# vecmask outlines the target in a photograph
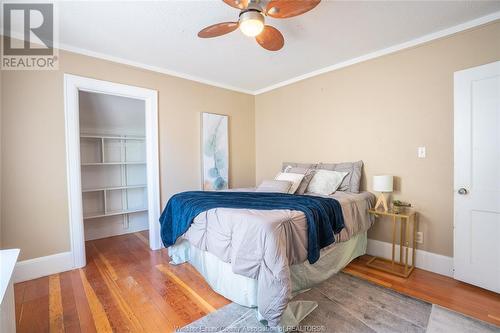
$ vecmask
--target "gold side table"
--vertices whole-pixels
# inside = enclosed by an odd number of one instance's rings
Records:
[[[373,215],[377,218],[381,216],[392,218],[392,255],[391,259],[387,259],[378,257],[374,257],[367,262],[367,266],[374,268],[399,276],[407,278],[411,274],[414,269],[416,252],[416,239],[417,225],[416,212],[412,211],[398,214],[392,212],[376,211],[371,209],[368,213]],[[397,225],[399,222],[400,236],[399,243],[400,247],[399,252],[399,261],[396,260],[396,245]],[[408,263],[410,244],[412,250],[411,257],[411,264]],[[410,242],[410,233],[413,233],[412,241]],[[411,223],[413,227],[411,231],[410,227]]]

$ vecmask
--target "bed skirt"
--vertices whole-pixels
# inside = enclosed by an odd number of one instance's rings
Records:
[[[257,280],[233,273],[230,264],[222,261],[211,253],[199,249],[193,246],[185,239],[179,239],[176,244],[168,249],[174,265],[188,262],[193,265],[204,278],[213,290],[232,301],[243,306],[252,307],[257,307]],[[366,253],[367,241],[367,232],[362,232],[352,237],[347,241],[334,244],[321,250],[319,260],[313,264],[306,262],[291,266],[292,293],[295,295],[329,278],[342,269],[355,258]]]

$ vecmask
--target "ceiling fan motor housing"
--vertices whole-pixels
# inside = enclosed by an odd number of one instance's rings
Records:
[[[239,15],[239,21],[240,23],[245,20],[250,20],[250,19],[263,21],[261,22],[264,23],[264,16],[261,10],[257,9],[244,9],[246,10],[242,10]]]
[[[248,36],[253,37],[259,34],[263,30],[265,21],[264,16],[260,10],[253,9],[242,10],[239,16],[239,26],[243,33]]]

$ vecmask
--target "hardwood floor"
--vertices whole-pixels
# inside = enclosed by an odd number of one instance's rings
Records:
[[[15,284],[16,317],[17,332],[168,332],[185,325],[229,303],[227,299],[213,292],[196,270],[189,264],[170,266],[167,250],[149,251],[146,231],[87,242],[87,267],[21,283]],[[369,257],[364,256],[352,262],[344,271],[400,292],[495,324],[500,326],[500,295],[432,273],[416,269],[409,279],[400,278],[366,267],[365,263]]]
[[[166,250],[150,251],[148,247],[147,232],[143,232],[86,242],[87,266],[84,268],[20,283],[15,285],[16,316],[17,332],[170,332],[202,317],[229,303],[228,300],[212,291],[198,272],[189,264],[174,266],[170,265]]]

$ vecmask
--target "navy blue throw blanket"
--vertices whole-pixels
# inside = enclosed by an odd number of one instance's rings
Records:
[[[162,241],[166,247],[173,245],[179,237],[187,231],[196,216],[205,211],[215,208],[227,208],[269,210],[285,209],[301,211],[305,214],[308,225],[308,260],[311,264],[319,260],[319,250],[335,242],[334,235],[340,232],[344,227],[344,220],[340,203],[335,199],[312,196],[277,193],[242,192],[213,192],[192,191],[179,193],[171,197],[160,218]]]

